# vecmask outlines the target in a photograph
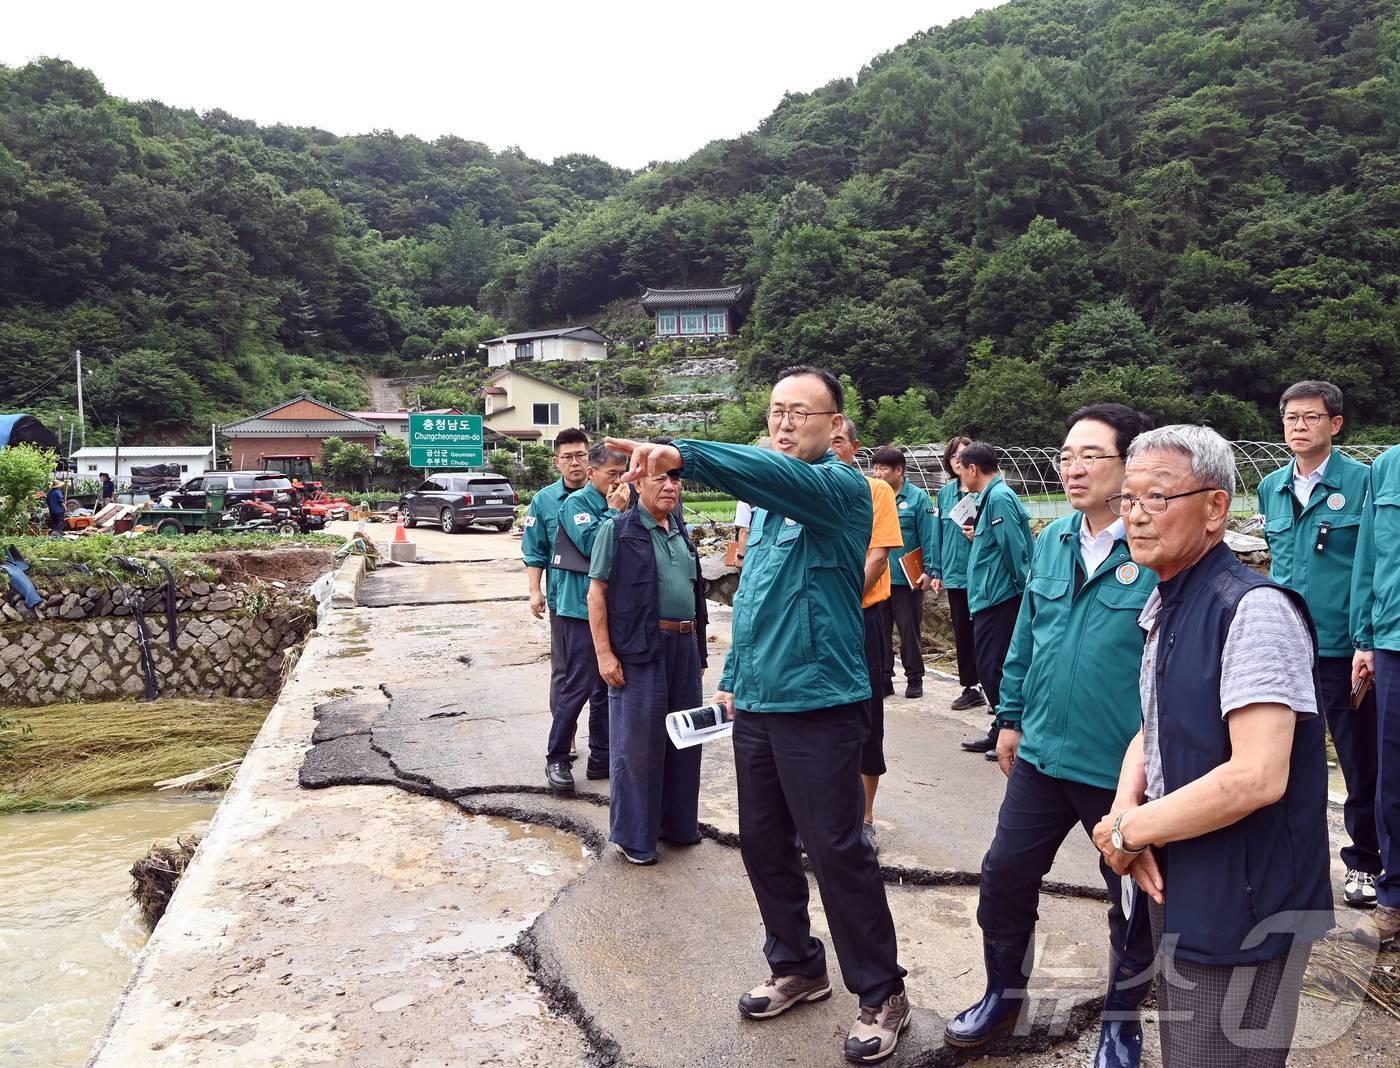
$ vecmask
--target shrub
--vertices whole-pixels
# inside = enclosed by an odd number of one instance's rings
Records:
[[[53,452],[22,444],[0,449],[0,532],[9,535],[22,535],[26,532],[34,507],[34,498],[50,486],[56,466],[56,458]]]

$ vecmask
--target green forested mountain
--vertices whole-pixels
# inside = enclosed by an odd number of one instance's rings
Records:
[[[866,398],[922,390],[946,429],[969,429],[1007,443],[1053,441],[1062,409],[1088,398],[1128,398],[1164,418],[1206,419],[1230,435],[1277,436],[1270,410],[1281,386],[1300,376],[1328,376],[1347,389],[1352,427],[1400,423],[1400,13],[1396,0],[1016,0],[919,36],[812,94],[788,94],[756,131],[630,176],[588,156],[540,162],[450,138],[430,144],[385,133],[347,138],[111,99],[90,74],[55,61],[0,72],[0,366],[0,401],[24,394],[60,368],[73,344],[111,354],[100,370],[115,391],[159,372],[169,381],[149,419],[179,423],[299,380],[348,390],[344,353],[415,355],[465,345],[500,324],[520,328],[589,317],[604,305],[650,286],[744,281],[755,289],[740,362],[755,383],[797,358],[849,373]]]

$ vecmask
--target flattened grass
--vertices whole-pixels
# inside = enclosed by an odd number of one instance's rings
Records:
[[[271,702],[259,700],[173,698],[151,702],[132,701],[57,705],[7,710],[6,717],[31,728],[26,734],[18,728],[5,732],[14,744],[10,758],[0,761],[0,813],[77,806],[123,792],[150,789],[154,782],[183,775],[244,755],[270,710]]]

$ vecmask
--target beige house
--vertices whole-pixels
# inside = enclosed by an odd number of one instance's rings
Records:
[[[551,448],[560,429],[580,426],[580,396],[560,387],[533,377],[517,369],[504,369],[489,377],[484,392],[484,427],[487,432],[518,441],[537,441]]]
[[[511,334],[487,340],[480,346],[486,350],[489,368],[505,366],[513,361],[567,361],[571,362],[598,361],[606,359],[608,339],[592,327],[567,327]]]

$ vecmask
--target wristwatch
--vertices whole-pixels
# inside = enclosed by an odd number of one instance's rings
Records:
[[[1121,823],[1126,811],[1118,815],[1113,824],[1111,834],[1112,844],[1117,851],[1131,856],[1140,855],[1146,847],[1141,847],[1136,849],[1128,848],[1125,843],[1121,828]]]
[[[995,726],[998,731],[1005,729],[1021,732],[1021,722],[1018,720],[1012,720],[999,718],[995,720]]]

